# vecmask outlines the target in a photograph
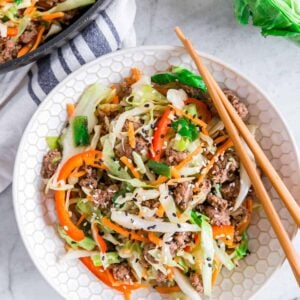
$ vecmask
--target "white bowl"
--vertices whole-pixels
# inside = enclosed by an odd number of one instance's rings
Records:
[[[46,198],[41,191],[40,171],[42,159],[47,150],[45,136],[58,135],[66,119],[66,103],[75,102],[81,94],[87,85],[99,81],[105,84],[119,81],[122,77],[127,76],[131,67],[136,66],[149,75],[155,72],[164,70],[171,65],[181,65],[194,69],[193,63],[182,47],[165,46],[147,46],[116,52],[102,57],[84,66],[69,76],[52,91],[38,109],[27,126],[19,147],[15,165],[13,191],[15,212],[20,232],[27,249],[36,266],[44,277],[62,296],[68,299],[123,299],[122,295],[103,284],[78,261],[66,262],[57,260],[64,251],[63,242],[58,236],[55,229],[56,219],[53,198]],[[258,125],[257,139],[274,166],[279,172],[290,191],[295,195],[299,195],[299,161],[295,144],[287,129],[286,125],[281,116],[264,93],[252,82],[220,61],[206,54],[201,54],[206,64],[218,81],[239,94],[247,103],[250,114],[250,123]],[[249,299],[262,287],[284,260],[284,255],[277,240],[263,211],[258,209],[254,214],[249,231],[249,246],[251,253],[240,265],[235,271],[229,272],[224,269],[214,288],[213,299]],[[273,202],[290,237],[294,236],[297,229],[283,205],[267,181],[266,186],[272,198]],[[135,293],[133,299],[160,299],[159,295],[153,291],[144,289]]]

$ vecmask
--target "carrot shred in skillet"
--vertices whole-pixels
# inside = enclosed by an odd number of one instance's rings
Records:
[[[9,37],[13,37],[17,35],[18,34],[18,30],[17,27],[8,27],[7,30],[7,36]]]
[[[39,28],[39,29],[36,40],[33,46],[30,51],[32,51],[36,49],[39,45],[41,43],[43,34],[45,30],[45,26],[43,25],[42,24]]]
[[[64,13],[62,12],[56,12],[54,13],[46,14],[42,16],[42,19],[46,21],[52,21],[52,20],[64,17]]]
[[[32,46],[32,44],[28,44],[26,45],[20,49],[17,55],[17,57],[19,57],[23,56],[29,52]]]

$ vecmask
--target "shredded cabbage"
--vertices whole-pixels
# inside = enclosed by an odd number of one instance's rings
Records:
[[[156,105],[167,105],[168,103],[167,99],[155,89],[152,86],[150,77],[143,75],[141,79],[134,84],[132,86],[132,91],[131,96],[127,97],[126,101],[129,105],[134,106],[138,106],[142,105],[147,102],[150,102]]]
[[[90,149],[96,149],[98,143],[100,138],[101,127],[100,125],[96,125],[94,128],[94,135],[90,144],[89,150]]]
[[[165,184],[161,184],[159,187],[159,191],[160,195],[159,200],[164,209],[165,212],[167,216],[171,223],[179,223],[179,220],[176,213],[177,213],[176,205],[175,204],[174,200],[170,194],[169,196],[169,190],[167,185]]]
[[[204,290],[204,294],[208,296],[211,296],[212,288],[212,262],[214,258],[214,254],[215,252],[213,242],[214,242],[213,237],[212,229],[210,224],[204,219],[206,218],[202,218],[201,223],[201,242],[202,264],[201,266],[203,283]]]
[[[47,14],[57,12],[62,12],[72,10],[81,7],[89,5],[95,3],[95,0],[67,0],[65,1],[60,3],[55,6],[49,10],[44,12],[44,14]]]
[[[125,182],[129,184],[133,187],[151,188],[154,186],[149,185],[138,179],[137,178],[131,179],[120,178],[116,176],[110,175],[108,176],[111,177],[111,178],[116,180]]]
[[[91,133],[94,127],[97,123],[97,119],[94,113],[98,104],[110,95],[111,89],[102,85],[98,83],[89,86],[83,93],[80,98],[73,115],[70,120],[70,124],[75,116],[86,116],[88,120],[88,132]],[[63,153],[63,157],[60,166],[70,157],[85,150],[83,147],[75,147],[73,140],[73,133],[72,126],[68,126],[62,136]],[[61,3],[62,4],[66,3],[68,1]]]
[[[143,174],[147,173],[146,172],[146,167],[144,163],[142,158],[137,152],[133,151],[132,154],[133,155],[133,159],[137,167],[139,172]]]
[[[199,231],[199,226],[187,223],[176,224],[167,222],[155,221],[145,220],[135,215],[119,211],[113,210],[111,216],[112,221],[113,221],[126,228],[131,229],[142,229],[146,231],[151,231],[164,233],[167,232],[182,232],[186,231],[195,232]]]
[[[101,254],[97,253],[91,256],[93,263],[96,267],[102,266],[106,269],[109,265],[119,263],[121,262],[121,260],[117,252],[108,252]]]
[[[103,150],[102,151],[103,156],[102,158],[104,163],[108,168],[108,172],[113,175],[123,179],[130,179],[130,177],[128,173],[123,169],[125,168],[121,168],[120,163],[114,159],[114,152],[110,142],[110,134],[107,135],[102,137],[101,140],[103,146]]]
[[[82,240],[78,242],[75,241],[67,235],[65,231],[61,226],[57,226],[57,228],[58,232],[62,239],[64,239],[67,244],[73,248],[71,249],[78,250],[78,248],[82,248],[89,251],[93,250],[95,248],[96,244],[94,240],[88,237],[86,237]]]
[[[194,289],[186,276],[180,271],[176,268],[174,268],[174,278],[177,284],[184,294],[188,296],[190,300],[191,299],[196,300],[201,300],[201,297],[198,292]]]
[[[118,119],[116,121],[112,121],[111,123],[111,127],[112,131],[110,137],[110,139],[111,147],[114,148],[117,137],[119,137],[123,127],[126,121],[129,117],[131,117],[147,113],[148,112],[152,109],[153,109],[153,103],[148,102],[150,103],[145,103],[144,106],[134,108],[130,110],[126,111],[119,115]]]
[[[72,260],[77,259],[83,257],[92,257],[93,255],[97,255],[100,253],[97,251],[79,250],[69,250],[66,254],[61,257],[61,260]]]
[[[248,193],[251,186],[251,181],[242,163],[240,163],[240,188],[239,193],[236,199],[235,204],[232,211],[236,211],[241,205],[245,199]],[[243,139],[241,141],[249,157],[254,164],[255,164],[255,160],[254,156],[252,152],[249,148],[248,146]],[[251,132],[254,136],[256,127],[250,127],[249,125],[250,132]]]
[[[214,243],[213,243],[216,256],[223,265],[230,271],[234,269],[235,267],[235,266],[230,257],[223,249],[219,248],[215,240]]]

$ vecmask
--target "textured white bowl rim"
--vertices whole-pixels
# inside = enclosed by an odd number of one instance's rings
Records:
[[[57,291],[59,295],[63,297],[63,295],[56,285],[53,284],[48,278],[47,273],[43,270],[41,268],[33,254],[29,250],[29,246],[23,234],[23,230],[17,205],[16,194],[17,194],[15,181],[16,183],[18,179],[17,177],[17,163],[21,154],[20,155],[20,150],[26,142],[26,138],[28,130],[36,117],[46,104],[48,98],[49,98],[68,80],[72,77],[75,77],[84,70],[89,68],[97,62],[123,54],[143,50],[164,50],[173,51],[184,50],[184,48],[179,46],[159,45],[148,45],[146,46],[140,46],[117,51],[100,57],[84,65],[74,72],[69,75],[50,92],[45,99],[39,106],[31,118],[22,136],[18,149],[15,161],[14,169],[12,193],[13,195],[13,205],[18,228],[23,242],[28,253],[36,267],[48,283]],[[280,111],[276,107],[265,92],[251,80],[232,67],[228,65],[221,60],[212,55],[201,52],[198,52],[201,57],[209,59],[221,65],[227,69],[233,72],[242,78],[251,86],[252,86],[262,94],[270,106],[275,110],[287,132],[290,141],[294,149],[297,160],[297,169],[300,170],[300,157],[297,145],[295,139],[291,134],[288,126]],[[267,284],[273,275],[282,265],[286,259],[285,257],[281,264],[279,264],[272,274],[258,290],[252,296],[253,300],[262,287]],[[292,237],[293,240],[297,232],[296,231]]]

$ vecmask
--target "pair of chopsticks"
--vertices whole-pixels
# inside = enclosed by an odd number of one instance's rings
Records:
[[[298,226],[300,226],[300,208],[295,200],[266,156],[255,139],[237,113],[206,67],[192,44],[185,36],[179,27],[175,27],[175,31],[185,48],[192,58],[207,87],[213,103],[216,108],[234,145],[236,151],[251,181],[257,196],[260,201],[278,239],[285,253],[299,286],[300,286],[300,258],[297,254],[287,233],[277,213],[257,171],[256,167],[249,157],[242,143],[240,134],[251,150],[258,164],[270,181]]]

